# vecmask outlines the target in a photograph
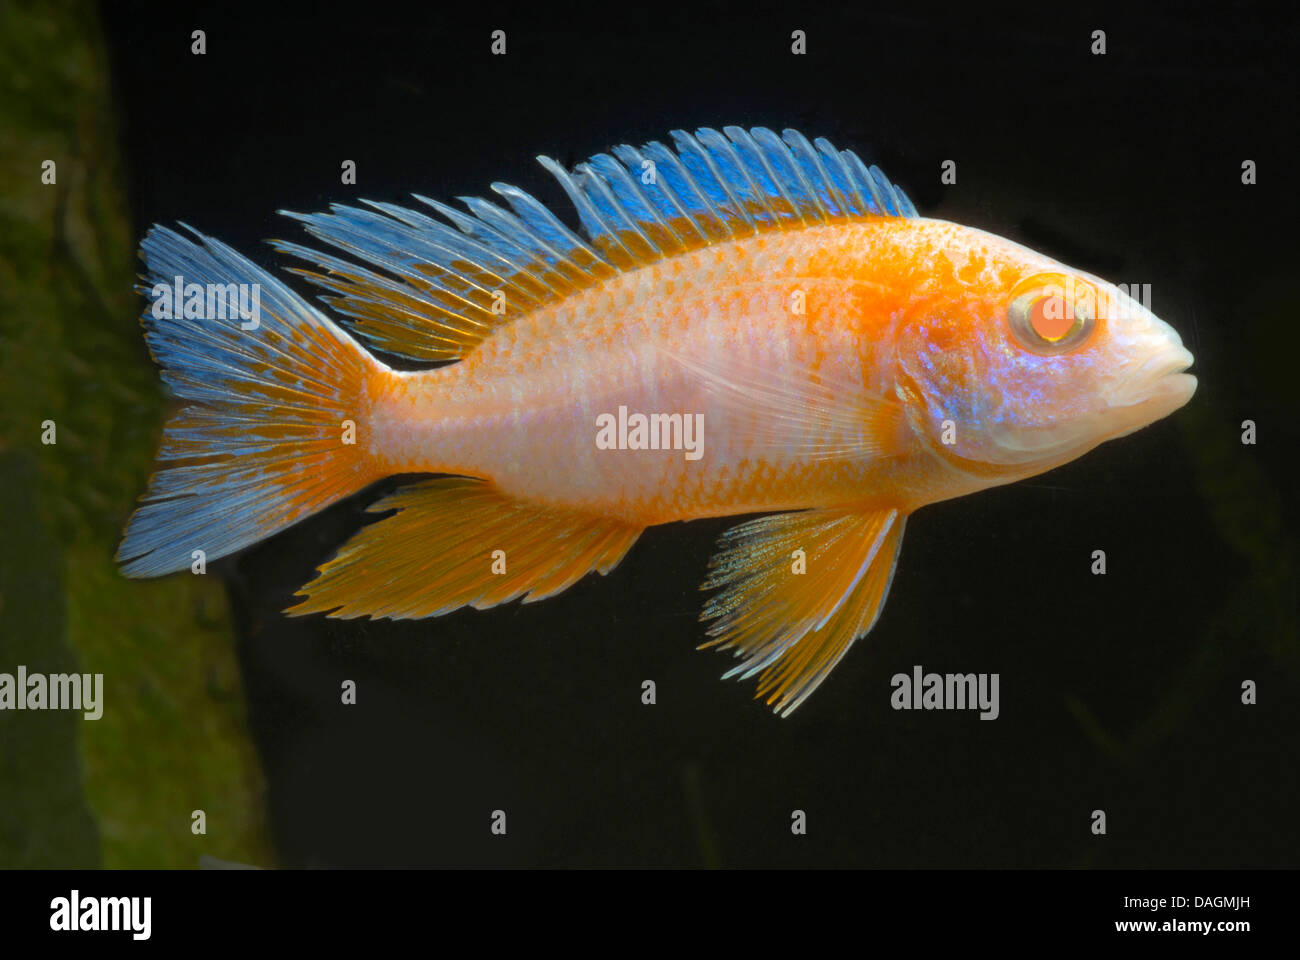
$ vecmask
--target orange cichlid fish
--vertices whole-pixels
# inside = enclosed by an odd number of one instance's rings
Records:
[[[160,576],[246,547],[389,475],[418,472],[447,475],[410,484],[368,508],[392,514],[364,528],[303,588],[289,614],[411,619],[555,595],[591,571],[610,572],[648,525],[762,512],[725,533],[705,584],[709,642],[741,659],[726,676],[759,676],[758,694],[784,716],[795,710],[878,618],[890,587],[907,516],[927,504],[1041,473],[1171,413],[1193,396],[1192,358],[1174,330],[1112,284],[980,230],[918,216],[905,194],[855,155],[793,132],[727,127],[600,154],[570,171],[540,156],[573,202],[588,238],[581,239],[529,194],[499,182],[491,186],[509,207],[464,197],[465,211],[417,196],[432,214],[376,201],[295,218],[332,253],[275,240],[276,248],[311,265],[293,270],[324,289],[336,321],[219,241],[155,226],[143,241],[146,340],[168,386],[191,404],[166,424],[158,469],[128,527],[117,558],[127,576]],[[443,365],[417,371],[392,369],[361,344],[404,360]]]

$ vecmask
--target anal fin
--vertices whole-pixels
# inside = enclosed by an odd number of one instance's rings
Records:
[[[730,529],[721,538],[722,550],[710,562],[710,576],[701,589],[722,589],[706,603],[701,620],[716,619],[707,632],[713,639],[701,646],[733,650],[743,661],[723,676],[746,678],[760,673],[757,695],[786,717],[821,684],[855,639],[867,633],[877,620],[890,586],[906,519],[897,509],[857,512],[846,509],[820,509],[762,517]],[[801,561],[806,572],[796,572]]]
[[[298,595],[307,599],[285,612],[294,615],[325,613],[334,618],[411,619],[442,615],[468,605],[482,610],[521,597],[528,603],[560,593],[593,569],[603,575],[613,568],[637,539],[642,529],[622,522],[519,501],[502,494],[488,481],[446,476],[406,487],[368,507],[370,513],[398,509],[398,513],[361,529]]]

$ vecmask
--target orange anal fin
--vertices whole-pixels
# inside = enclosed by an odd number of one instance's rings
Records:
[[[710,563],[711,576],[702,589],[722,589],[707,602],[700,619],[716,619],[708,631],[713,639],[701,646],[733,650],[743,661],[723,676],[747,678],[760,673],[757,695],[786,717],[822,683],[855,639],[867,633],[878,618],[889,589],[905,523],[905,515],[894,509],[861,513],[838,509],[772,515],[747,522],[724,533],[720,551]]]
[[[361,529],[298,595],[307,599],[285,612],[294,615],[326,613],[335,618],[412,619],[441,615],[468,605],[482,610],[522,597],[527,603],[560,593],[593,569],[603,575],[613,568],[636,540],[642,529],[621,522],[519,501],[501,494],[492,484],[478,479],[452,477],[430,480],[404,488],[370,506],[371,513],[397,509],[398,513]]]

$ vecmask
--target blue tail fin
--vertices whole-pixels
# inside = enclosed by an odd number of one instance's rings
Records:
[[[375,480],[355,425],[363,423],[367,380],[385,368],[329,319],[266,272],[220,242],[194,232],[197,243],[163,227],[154,227],[142,243],[147,285],[140,289],[151,299],[143,318],[147,343],[165,381],[177,396],[193,402],[167,423],[159,456],[161,463],[126,530],[117,558],[124,574],[134,577],[157,576],[191,567],[197,550],[212,560],[260,540]]]

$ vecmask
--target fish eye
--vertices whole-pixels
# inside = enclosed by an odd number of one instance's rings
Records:
[[[1044,354],[1057,354],[1076,348],[1084,342],[1093,328],[1095,319],[1096,292],[1092,285],[1083,280],[1060,274],[1038,274],[1019,283],[1013,291],[1008,308],[1008,321],[1019,342],[1032,351]]]

